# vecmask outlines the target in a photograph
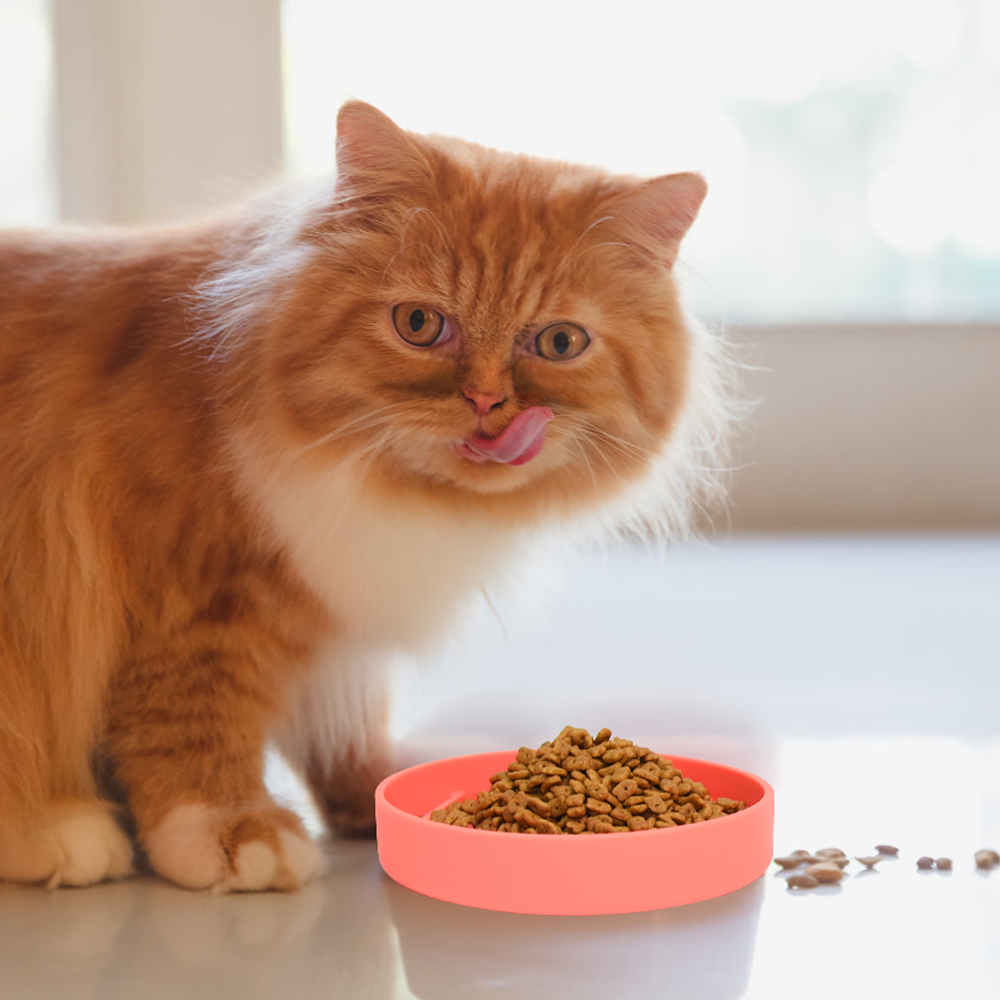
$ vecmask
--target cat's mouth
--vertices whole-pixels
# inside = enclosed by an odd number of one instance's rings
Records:
[[[494,438],[487,437],[477,430],[464,439],[455,443],[454,448],[459,455],[476,463],[496,462],[516,466],[525,464],[539,453],[544,443],[548,424],[553,418],[553,413],[548,407],[534,406],[525,410],[512,420],[500,435]]]

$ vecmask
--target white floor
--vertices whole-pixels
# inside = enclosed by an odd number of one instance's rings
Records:
[[[595,731],[604,725],[667,754],[723,760],[762,775],[776,788],[776,852],[837,845],[852,855],[870,853],[875,843],[896,843],[901,855],[872,874],[854,873],[837,886],[791,893],[775,870],[739,892],[701,904],[632,916],[581,918],[528,917],[474,910],[428,899],[396,885],[380,871],[374,843],[333,843],[328,875],[298,894],[219,897],[188,893],[148,879],[78,891],[0,887],[0,999],[296,998],[537,998],[567,995],[821,1000],[844,997],[1000,999],[1000,871],[975,871],[971,854],[982,846],[1000,849],[1000,536],[947,538],[745,539],[670,552],[662,562],[636,551],[582,559],[563,574],[561,590],[517,606],[493,596],[497,615],[471,619],[467,637],[437,664],[403,685],[396,720],[400,765],[451,754],[538,744],[568,723]],[[913,861],[921,854],[954,858],[953,872],[918,872]],[[285,794],[295,794],[277,766],[272,778]]]

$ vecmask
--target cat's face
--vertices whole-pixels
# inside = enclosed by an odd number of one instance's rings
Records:
[[[317,222],[309,238],[310,264],[294,293],[295,326],[285,331],[278,351],[277,388],[300,441],[329,461],[350,462],[367,474],[446,492],[507,496],[529,504],[552,500],[591,504],[631,481],[662,448],[686,396],[689,342],[670,270],[679,243],[704,195],[704,181],[691,174],[644,182],[610,177],[596,170],[500,154],[452,140],[411,136],[365,105],[349,105],[340,116],[338,210]]]

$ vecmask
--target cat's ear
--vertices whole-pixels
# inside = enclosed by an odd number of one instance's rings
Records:
[[[677,173],[651,179],[617,197],[611,207],[616,220],[634,230],[644,245],[655,252],[658,259],[671,268],[677,257],[680,242],[694,221],[707,191],[707,183],[698,173]]]
[[[339,110],[337,124],[337,168],[338,186],[354,188],[385,185],[426,175],[427,162],[414,140],[387,116],[371,105],[360,101],[348,101]]]

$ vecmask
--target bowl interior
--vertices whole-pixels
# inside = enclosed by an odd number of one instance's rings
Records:
[[[421,817],[460,798],[472,798],[490,787],[490,776],[507,766],[517,754],[513,751],[470,755],[429,762],[398,773],[386,781],[382,790],[387,803],[405,813]],[[664,754],[687,779],[703,782],[713,798],[723,797],[746,801],[748,808],[761,800],[765,794],[765,785],[752,774],[721,764],[689,758],[674,757]]]

